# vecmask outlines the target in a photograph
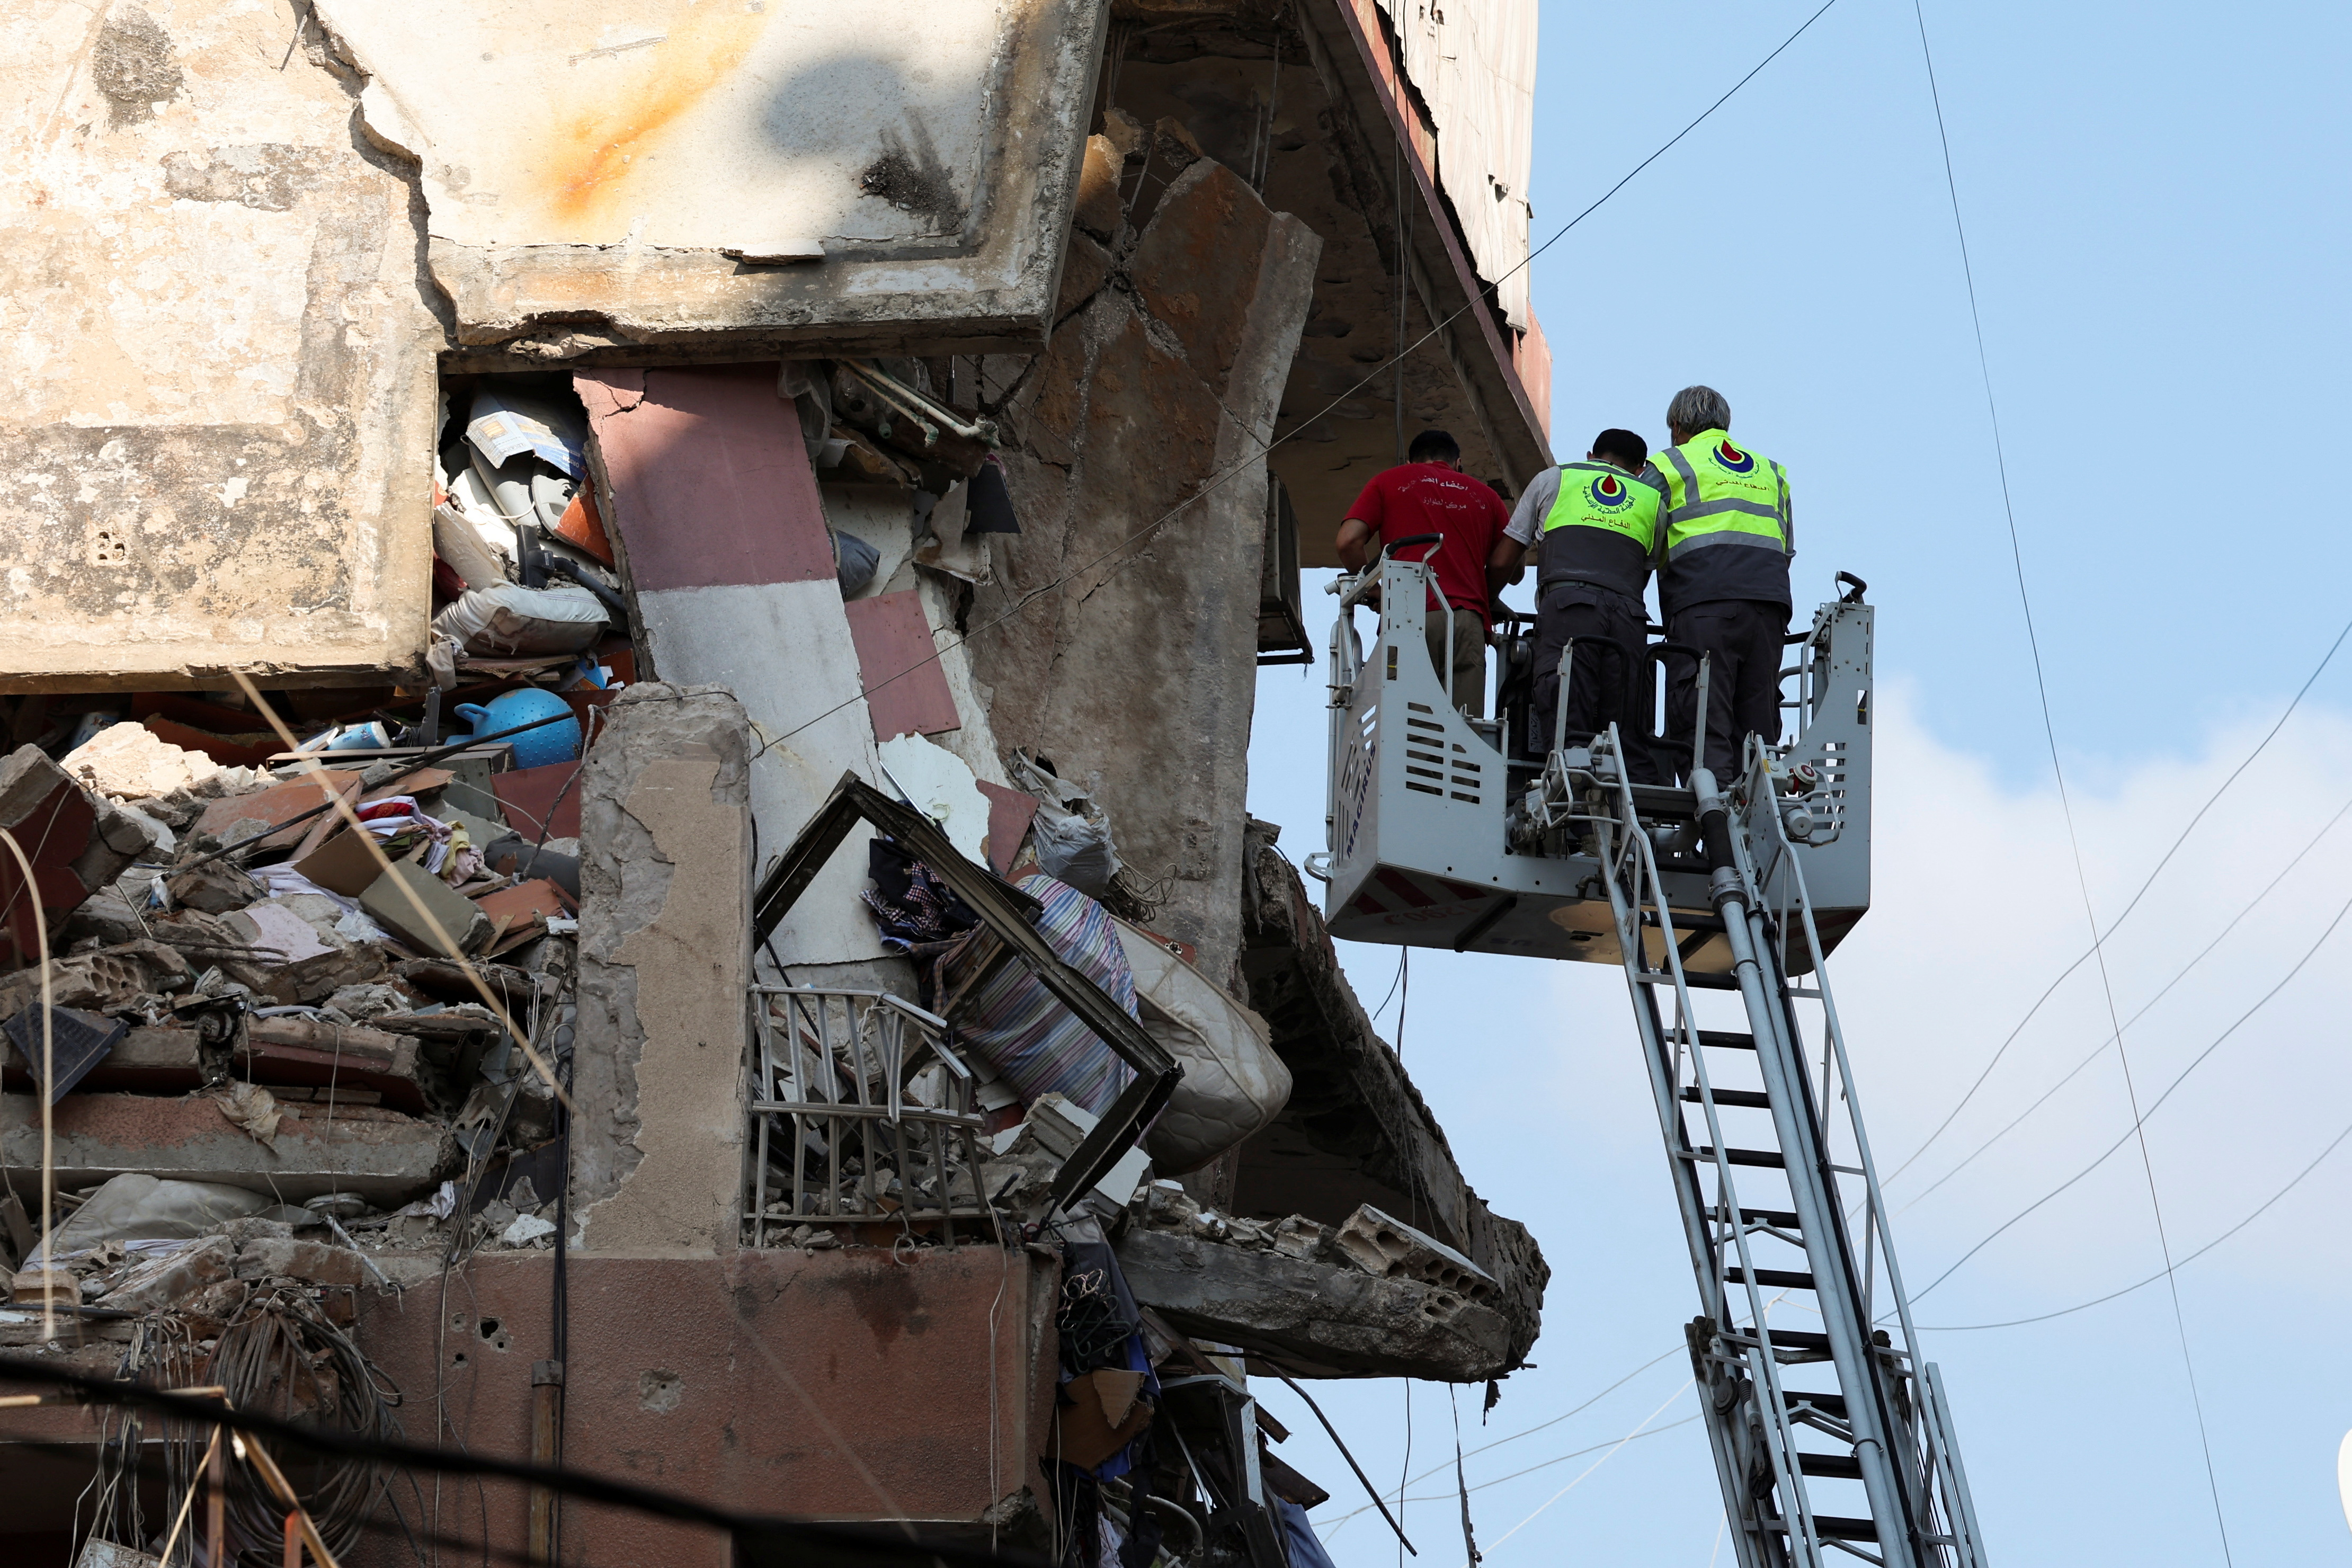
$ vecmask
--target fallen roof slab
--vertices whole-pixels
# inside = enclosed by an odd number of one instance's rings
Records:
[[[1116,1250],[1128,1284],[1137,1302],[1153,1309],[1183,1333],[1240,1347],[1297,1376],[1404,1376],[1447,1382],[1476,1382],[1505,1375],[1514,1364],[1511,1326],[1500,1311],[1454,1290],[1412,1279],[1376,1278],[1351,1267],[1339,1267],[1139,1226],[1122,1237]]]
[[[287,1107],[268,1146],[228,1120],[219,1100],[205,1096],[176,1100],[131,1094],[79,1093],[67,1096],[55,1109],[53,1129],[56,1183],[60,1191],[85,1187],[129,1171],[167,1179],[215,1182],[272,1194],[291,1204],[331,1192],[353,1193],[382,1207],[416,1197],[440,1178],[451,1143],[442,1125],[375,1108],[336,1108],[332,1117],[309,1115],[310,1107]],[[0,1095],[0,1171],[19,1192],[37,1193],[41,1165],[41,1118],[34,1096]]]
[[[1274,842],[1278,827],[1252,820],[1244,865],[1244,971],[1250,1005],[1271,1026],[1275,1049],[1293,1074],[1293,1092],[1279,1118],[1243,1145],[1232,1213],[1268,1220],[1296,1214],[1336,1227],[1361,1205],[1405,1215],[1492,1276],[1500,1289],[1494,1302],[1512,1327],[1512,1365],[1526,1356],[1537,1335],[1549,1268],[1524,1224],[1495,1214],[1467,1183],[1443,1131],[1392,1049],[1380,1037],[1348,980],[1314,900]]]

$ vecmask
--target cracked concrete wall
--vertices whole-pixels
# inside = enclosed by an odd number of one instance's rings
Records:
[[[0,432],[0,690],[138,689],[222,683],[233,665],[293,682],[385,672],[421,673],[427,623],[438,295],[423,273],[421,212],[406,168],[356,134],[357,79],[334,66],[292,6],[193,0],[90,5],[0,0],[9,49],[0,64],[0,351],[12,391]]]
[[[460,342],[546,358],[630,363],[629,350],[693,348],[723,332],[738,350],[876,353],[919,341],[1029,347],[1043,340],[1108,14],[1108,0],[927,0],[867,27],[836,9],[780,4],[697,5],[694,0],[520,1],[488,8],[467,0],[317,0],[336,46],[367,79],[363,121],[371,137],[421,162],[435,277],[456,303]]]
[[[1024,531],[999,541],[995,581],[977,592],[969,622],[984,626],[1024,605],[1023,632],[973,642],[974,674],[992,693],[992,722],[1000,745],[1040,751],[1074,780],[1097,776],[1121,857],[1139,884],[1163,883],[1167,902],[1150,924],[1200,949],[1203,971],[1225,982],[1238,945],[1247,745],[1253,708],[1266,470],[1256,456],[1267,441],[1308,307],[1321,241],[1297,218],[1270,210],[1231,169],[1197,155],[1169,182],[1139,230],[1121,215],[1115,160],[1099,136],[1079,218],[1107,237],[1075,233],[1055,337],[1005,405],[1007,477]]]
[[[587,1247],[709,1256],[732,1252],[739,1244],[747,1095],[745,988],[750,982],[749,723],[741,705],[724,688],[633,685],[616,699],[583,772],[581,948],[572,1136],[573,1201]]]

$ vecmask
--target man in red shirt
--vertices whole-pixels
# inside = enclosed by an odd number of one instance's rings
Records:
[[[1473,717],[1485,715],[1486,649],[1490,616],[1486,573],[1489,556],[1511,520],[1509,509],[1491,487],[1461,472],[1459,445],[1447,432],[1427,429],[1412,441],[1405,463],[1374,475],[1351,508],[1336,538],[1336,553],[1349,572],[1361,572],[1375,544],[1432,533],[1444,536],[1442,544],[1408,547],[1402,558],[1430,561],[1434,582],[1428,599],[1427,642],[1441,683],[1451,665],[1454,703]]]

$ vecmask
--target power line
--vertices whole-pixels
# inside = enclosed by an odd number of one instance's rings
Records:
[[[1686,1352],[1687,1345],[1676,1344],[1569,1410],[1529,1427],[1467,1451],[1464,1458],[1474,1457],[1517,1441],[1571,1418],[1652,1368],[1677,1354]],[[1409,1484],[1417,1484],[1450,1467],[1440,1465],[1410,1479]],[[1353,1512],[1341,1518],[1353,1518]],[[1354,1512],[1367,1511],[1360,1508]]]
[[[2171,977],[2126,1023],[2127,1026],[2147,1015],[2218,947],[2254,909],[2263,901],[2352,809],[2352,798],[2347,798],[2330,819],[2252,900],[2249,901],[2199,953]],[[1927,1188],[1909,1199],[1899,1212],[1906,1212],[1956,1175],[2025,1121],[2100,1057],[2115,1041],[2111,1036],[2016,1117]]]
[[[1959,247],[2018,587],[2045,733],[2084,913],[2129,1100],[2172,1304],[2174,1319],[2198,1428],[2217,1526],[2226,1563],[2233,1563],[2201,1399],[2179,1300],[2174,1264],[2133,1075],[2064,778],[2026,581],[1993,385],[1946,126],[1921,0],[1913,0]]]
[[[1643,1436],[1651,1422],[1675,1402],[1692,1386],[1694,1380],[1687,1380],[1639,1426],[1612,1446],[1599,1458],[1510,1529],[1496,1538],[1489,1549],[1490,1552],[1517,1533],[1567,1493],[1574,1489],[1627,1444]],[[1462,1568],[1474,1568],[1473,1564],[1465,1563]]]
[[[2352,632],[2352,621],[2347,621],[2273,726],[2195,812],[2126,906],[2095,942],[2108,941],[2138,906],[2150,888],[2208,812],[2271,743]],[[2095,955],[2096,942],[2061,972],[2019,1021],[1972,1084],[1947,1115],[1913,1152],[1885,1179],[1891,1184],[1922,1156],[1972,1100],[2019,1036],[2064,981]]]
[[[2198,1068],[2295,978],[2352,910],[2352,900],[2347,900],[2302,958],[2268,991],[2191,1061],[2144,1113],[2137,1113],[2133,1123],[2118,1139],[2087,1166],[2038,1199],[1985,1237],[1927,1286],[1911,1298],[1916,1300],[1928,1293],[1997,1237],[2092,1173],[2118,1150],[2137,1137],[2145,1149],[2145,1123]]]
[[[373,1464],[520,1482],[586,1501],[728,1531],[735,1537],[738,1561],[759,1565],[816,1561],[887,1568],[997,1568],[1031,1560],[1024,1554],[997,1552],[947,1532],[901,1533],[903,1522],[822,1521],[735,1511],[677,1492],[562,1466],[526,1462],[284,1420],[255,1411],[233,1408],[223,1400],[79,1372],[45,1357],[0,1353],[0,1377],[74,1390],[86,1401],[152,1409],[196,1426],[218,1426],[300,1450]]]
[[[1826,0],[1799,26],[1705,110],[1527,256],[1390,359],[1371,368],[1363,378],[1281,436],[1204,482],[1197,491],[1100,553],[1055,577],[1023,596],[1001,615],[966,634],[961,635],[906,668],[822,711],[791,730],[762,743],[761,751],[788,740],[888,685],[912,674],[1021,615],[1031,605],[1158,530],[1326,416],[1402,363],[1412,351],[1439,336],[1454,321],[1482,304],[1486,295],[1543,254],[1709,118],[1808,30],[1838,1]]]
[[[1597,1444],[1553,1457],[1509,1474],[1470,1485],[1466,1489],[1475,1492],[1497,1486],[1585,1455],[1619,1447],[1630,1439],[1618,1439]],[[1634,1439],[1655,1436],[1699,1420],[1700,1415],[1695,1414],[1675,1422],[1634,1433]],[[1360,1515],[1372,1511],[1372,1505],[1365,1503],[1328,1521],[1334,1529]],[[1412,1497],[1409,1501],[1450,1501],[1456,1494],[1448,1492]]]
[[[2318,1154],[2277,1192],[2241,1221],[2165,1270],[2122,1289],[2065,1309],[2006,1321],[1961,1325],[1923,1326],[1923,1331],[1950,1332],[1971,1331],[2022,1326],[2071,1315],[2128,1295],[2167,1278],[2239,1234],[2293,1191],[2352,1135],[2352,1124],[2347,1124]]]

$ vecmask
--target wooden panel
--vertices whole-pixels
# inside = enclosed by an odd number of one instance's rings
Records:
[[[974,780],[978,789],[989,801],[990,808],[987,831],[987,851],[990,863],[1000,875],[1009,873],[1030,825],[1041,804],[1035,796],[982,780]]]

